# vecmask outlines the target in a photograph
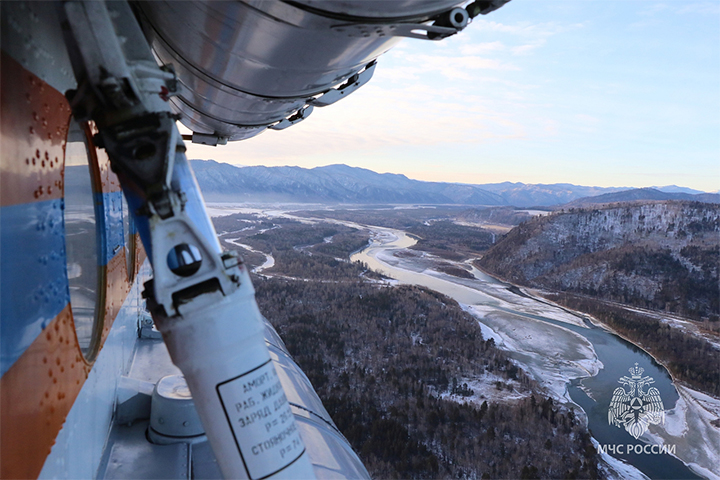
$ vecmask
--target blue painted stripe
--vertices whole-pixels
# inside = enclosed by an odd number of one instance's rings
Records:
[[[63,220],[64,200],[59,199],[48,201],[1,207],[0,212],[0,375],[4,374],[24,352],[42,331],[70,302],[67,274],[64,224]],[[122,192],[95,193],[96,238],[98,249],[97,265],[106,266],[112,258],[121,253],[125,240],[122,217]]]
[[[4,374],[22,354],[49,323],[66,307],[70,300],[67,280],[62,199],[0,207],[0,374]]]

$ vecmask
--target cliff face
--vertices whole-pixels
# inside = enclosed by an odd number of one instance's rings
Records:
[[[671,311],[697,318],[716,317],[720,314],[720,286],[718,280],[720,256],[720,204],[669,201],[638,204],[616,204],[593,209],[571,209],[536,218],[513,229],[479,261],[480,266],[511,281],[525,285],[580,293],[648,308]]]

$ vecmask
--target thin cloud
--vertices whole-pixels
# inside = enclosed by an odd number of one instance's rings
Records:
[[[589,115],[585,114],[575,114],[575,119],[583,123],[591,125],[596,125],[600,123],[600,119],[594,116]]]
[[[529,43],[510,48],[510,52],[514,55],[526,55],[532,52],[545,45],[546,41],[545,39],[539,39],[539,40]]]
[[[508,48],[504,43],[499,41],[493,42],[487,42],[476,44],[465,44],[460,46],[459,51],[462,55],[482,55],[487,54],[493,52],[502,52],[507,50]]]
[[[644,8],[638,12],[642,15],[654,15],[658,13],[662,13],[668,10],[671,7],[666,3],[655,3],[649,4],[645,3],[647,4],[642,4]]]
[[[395,82],[404,89],[412,82],[426,82],[429,76],[438,74],[449,80],[470,81],[477,80],[478,73],[482,71],[519,71],[520,67],[512,63],[496,59],[470,55],[454,56],[444,55],[414,54],[405,56],[400,65],[393,65],[392,68],[383,69],[384,65],[380,64],[375,75],[379,79]]]
[[[422,85],[409,85],[400,97],[395,91],[370,84],[364,87],[363,95],[359,92],[327,109],[318,109],[305,121],[281,133],[270,131],[217,152],[224,154],[229,149],[236,151],[229,163],[253,163],[311,165],[313,157],[336,157],[340,160],[343,155],[371,152],[396,147],[429,147],[448,144],[453,145],[522,138],[526,131],[511,109],[504,110],[484,105],[482,98],[467,97],[458,92],[445,93]],[[217,160],[222,155],[214,155]]]
[[[674,14],[689,14],[712,15],[716,15],[720,14],[720,3],[716,2],[703,1],[695,2],[685,1],[687,2],[677,2],[672,4],[664,3],[654,3],[637,12],[641,15],[646,16],[653,16],[665,14],[670,11]]]
[[[476,19],[472,22],[480,24],[474,26],[484,30],[498,32],[527,37],[537,37],[546,38],[558,34],[584,27],[584,23],[563,24],[552,22],[537,23],[527,22],[520,22],[511,25],[483,19]]]
[[[693,3],[686,4],[677,10],[677,13],[682,14],[690,14],[713,15],[720,15],[720,3],[714,2],[695,2]]]
[[[408,56],[407,59],[426,72],[438,72],[447,77],[453,78],[457,76],[459,71],[474,70],[496,70],[500,71],[517,70],[521,70],[518,66],[511,63],[505,62],[499,60],[477,56],[463,55],[465,56],[445,56],[421,54]],[[467,78],[466,74],[461,77]]]
[[[504,43],[499,41],[477,44],[467,44],[463,45],[459,48],[459,52],[465,56],[475,56],[493,54],[504,54],[509,53],[513,55],[525,55],[543,46],[546,42],[546,38],[541,38],[537,40],[519,45],[513,46],[509,46]]]

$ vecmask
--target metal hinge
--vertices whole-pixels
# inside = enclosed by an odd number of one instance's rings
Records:
[[[364,70],[352,76],[342,85],[336,89],[332,89],[324,93],[320,96],[310,101],[309,104],[315,106],[322,107],[330,105],[350,94],[368,82],[373,76],[376,65],[376,61],[373,61],[366,66]]]
[[[438,16],[432,25],[421,23],[401,23],[385,24],[377,23],[355,24],[344,24],[331,27],[333,31],[352,37],[402,37],[437,41],[453,35],[464,29],[467,25],[470,17],[465,9],[456,7]]]
[[[307,105],[288,118],[282,120],[275,124],[267,127],[274,130],[283,130],[304,120],[312,113],[313,109],[313,105]]]

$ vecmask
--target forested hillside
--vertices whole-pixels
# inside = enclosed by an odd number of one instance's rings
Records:
[[[720,285],[718,281],[720,250],[720,204],[669,201],[640,204],[618,204],[591,209],[572,209],[533,219],[512,230],[477,263],[480,267],[518,284],[583,294],[651,309],[673,312],[696,319],[717,320],[720,314]]]
[[[257,298],[262,312],[271,320],[299,365],[307,374],[339,429],[344,433],[374,478],[598,478],[598,459],[583,420],[538,392],[533,383],[491,341],[484,341],[475,320],[446,297],[413,287],[381,287],[365,283],[331,283],[290,281],[271,279],[256,282]],[[445,396],[454,392],[456,398],[484,395],[488,399],[479,404],[461,403]],[[492,379],[487,392],[475,391],[466,384],[469,380]],[[493,392],[508,394],[518,399],[504,402],[492,401]]]

